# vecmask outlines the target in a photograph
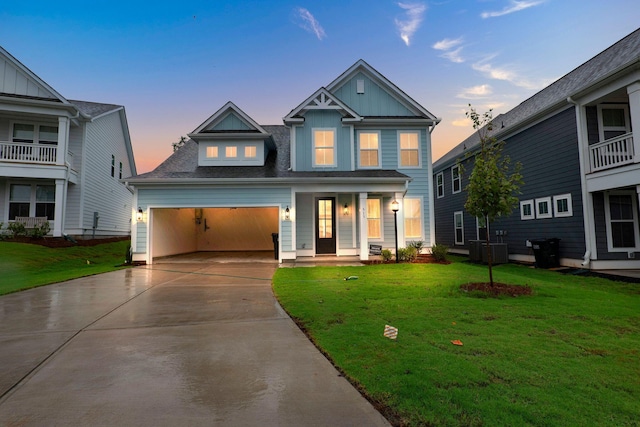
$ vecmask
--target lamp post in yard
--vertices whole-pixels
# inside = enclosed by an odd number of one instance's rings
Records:
[[[394,232],[395,238],[395,262],[397,263],[399,262],[398,257],[398,251],[397,220],[397,213],[399,209],[399,203],[398,201],[394,199],[391,204],[391,208],[394,214],[394,226],[395,234]]]

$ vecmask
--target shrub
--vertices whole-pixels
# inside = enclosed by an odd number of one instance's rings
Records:
[[[417,252],[417,254],[420,254],[421,253],[424,246],[424,242],[419,240],[417,241],[410,241],[407,246],[415,248]]]
[[[26,234],[26,230],[24,224],[17,222],[13,222],[8,224],[7,228],[11,233],[13,237],[22,236]]]
[[[403,248],[399,248],[398,251],[397,258],[398,256],[398,261],[403,262],[413,262],[417,257],[417,249],[414,247],[408,246],[410,247]]]
[[[447,261],[447,256],[449,247],[447,245],[441,244],[436,244],[431,247],[431,252],[435,260],[440,262]]]
[[[381,254],[383,261],[390,261],[392,258],[392,253],[391,251],[387,249],[383,249],[381,253]]]
[[[29,235],[34,238],[41,238],[48,234],[50,230],[50,223],[47,221],[40,226],[36,225],[33,229],[30,230]]]

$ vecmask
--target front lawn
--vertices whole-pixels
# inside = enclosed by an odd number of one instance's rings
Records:
[[[394,425],[479,426],[510,425],[555,426],[582,425],[637,426],[640,418],[640,284],[619,283],[603,279],[568,275],[511,264],[495,267],[494,277],[497,282],[528,285],[533,289],[533,296],[490,298],[459,291],[460,284],[487,280],[487,267],[458,261],[449,265],[423,264],[376,265],[362,267],[279,268],[274,277],[274,291],[281,304],[347,377],[360,388]],[[383,337],[385,324],[398,327],[399,333],[396,341]],[[462,346],[451,344],[460,339]],[[358,276],[353,280],[343,280],[350,276]]]
[[[9,241],[0,241],[0,295],[34,287],[63,281],[79,277],[102,273],[119,269],[126,259],[127,246],[131,243],[126,240],[117,242],[100,244],[95,246],[78,246],[62,248],[50,248],[34,244],[16,243]]]

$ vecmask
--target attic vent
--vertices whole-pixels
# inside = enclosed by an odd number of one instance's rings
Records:
[[[360,94],[364,94],[364,81],[363,79],[359,79],[358,81],[357,79],[357,93]]]

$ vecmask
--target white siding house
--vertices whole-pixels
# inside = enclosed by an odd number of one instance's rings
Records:
[[[15,221],[17,217],[47,217],[53,236],[71,235],[76,237],[107,236],[123,236],[130,234],[133,191],[119,180],[136,173],[124,106],[67,100],[0,46],[0,222],[7,224]]]

